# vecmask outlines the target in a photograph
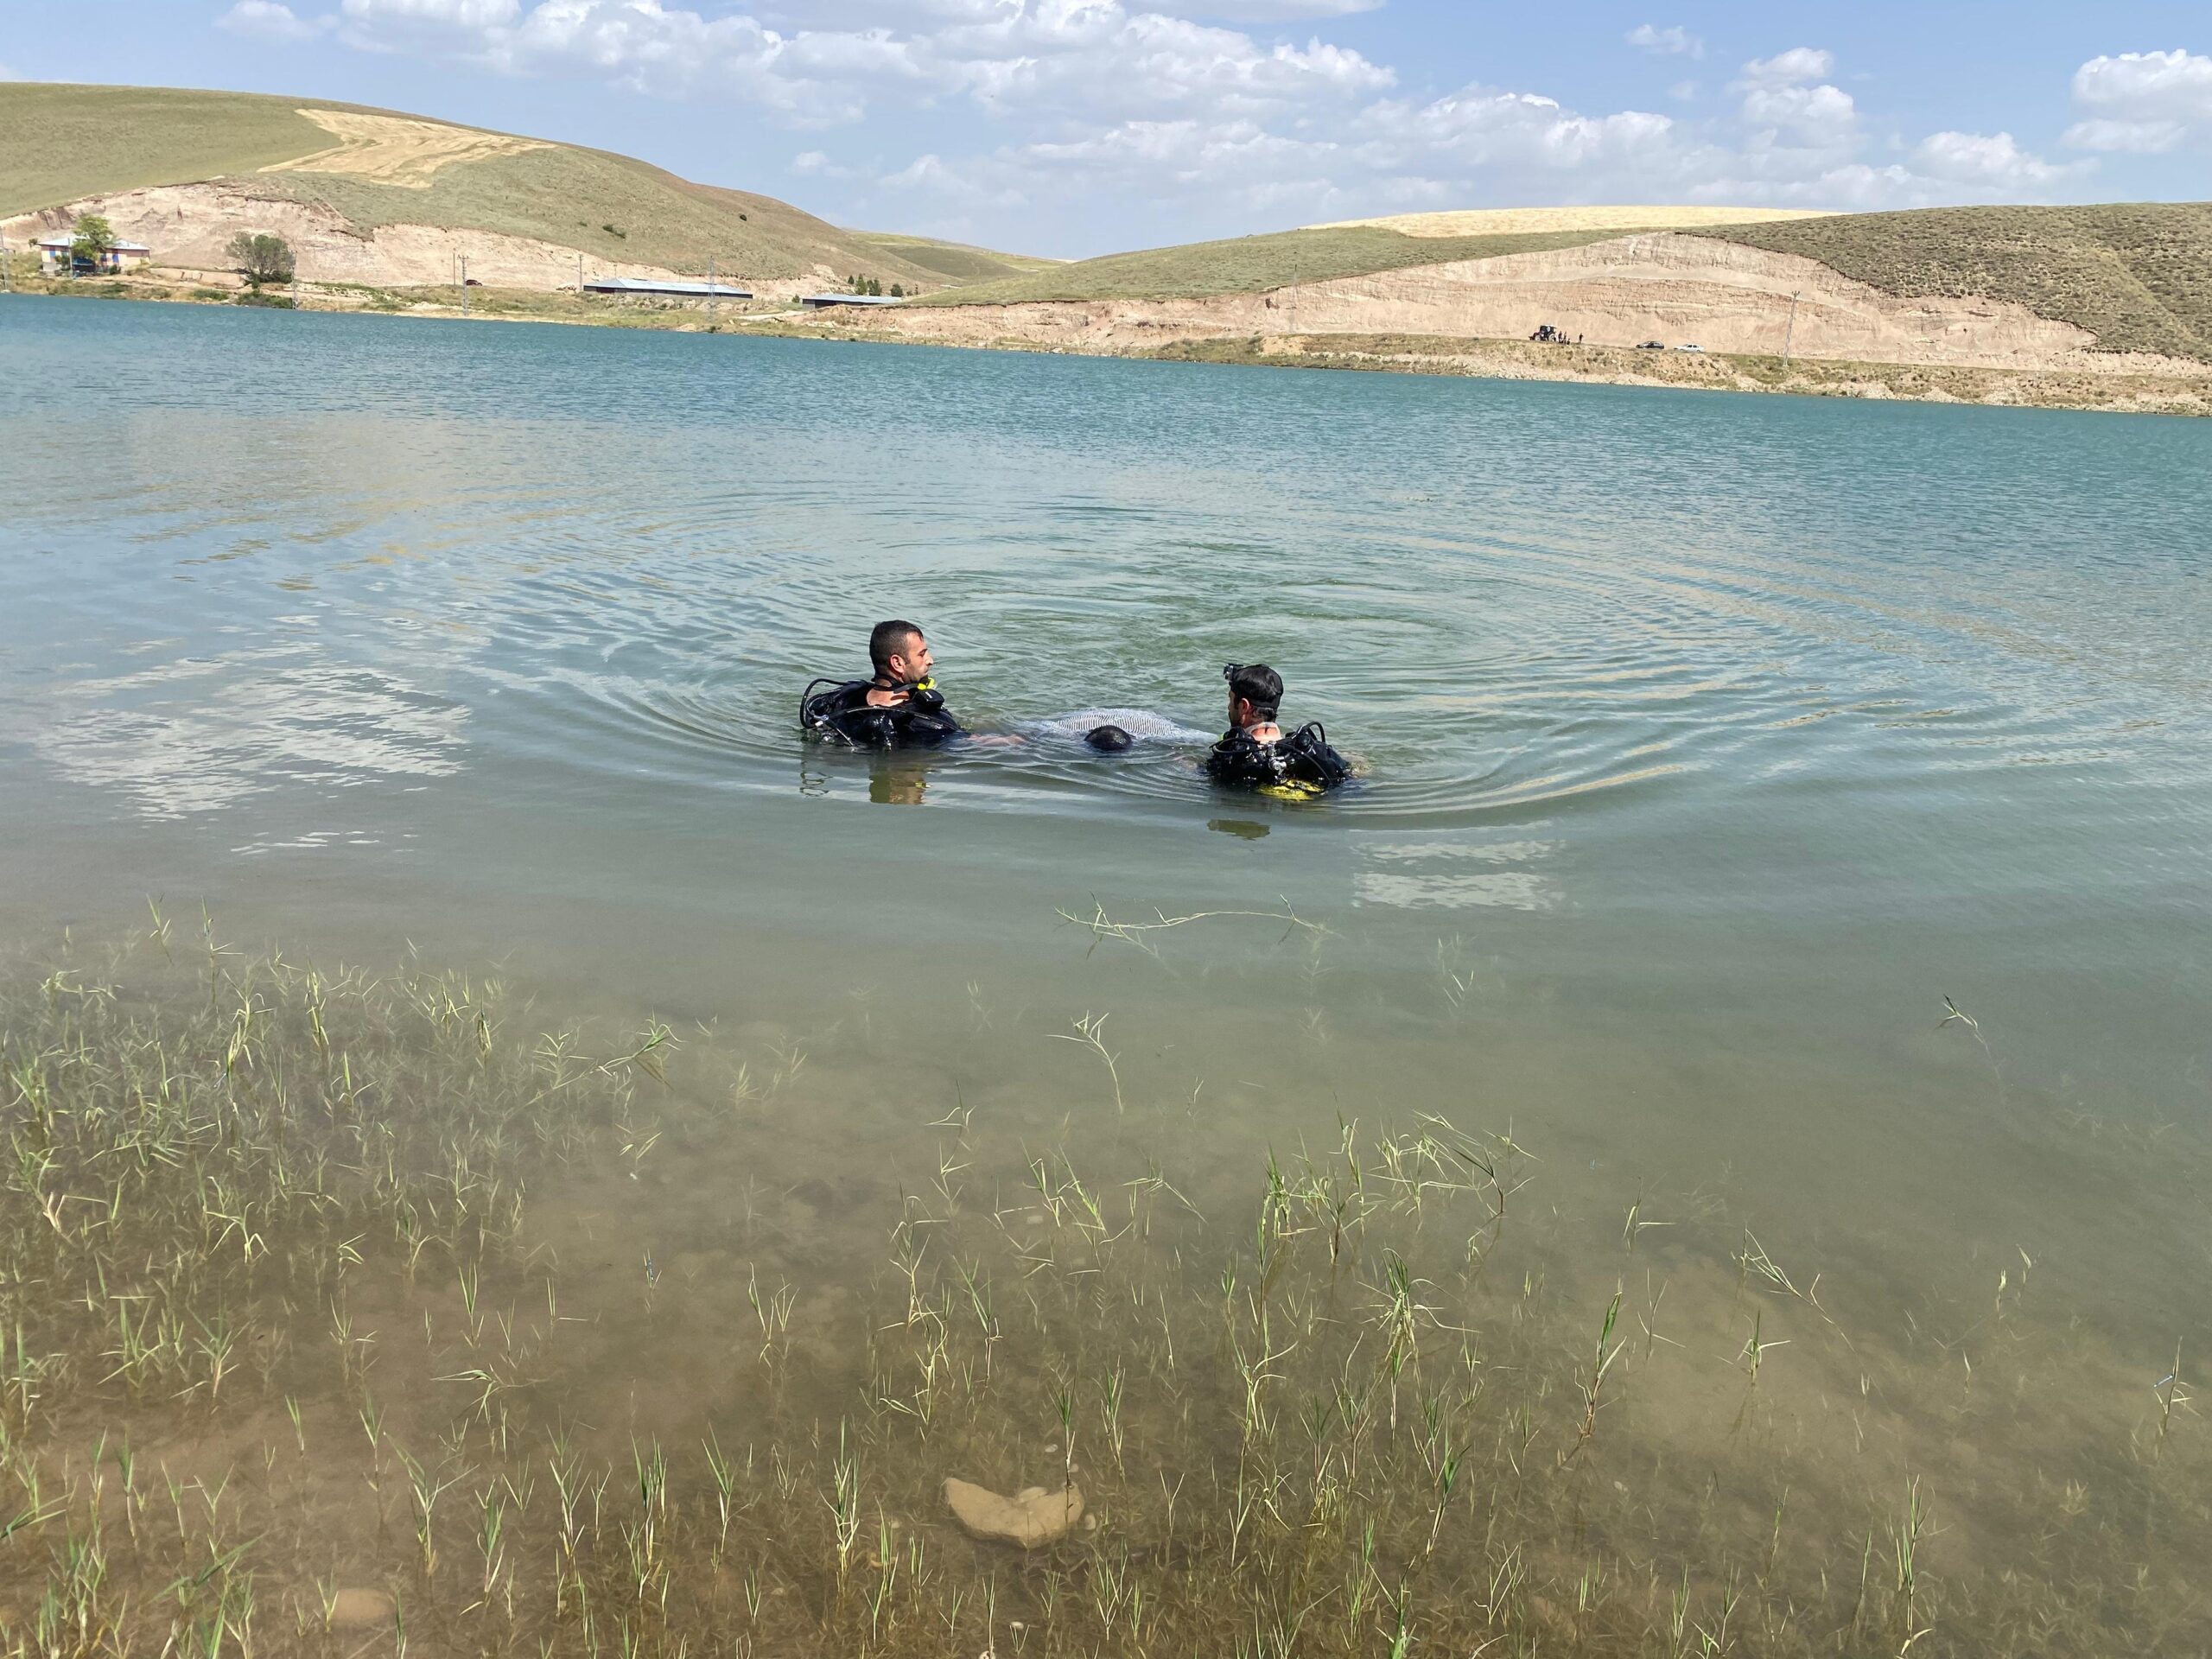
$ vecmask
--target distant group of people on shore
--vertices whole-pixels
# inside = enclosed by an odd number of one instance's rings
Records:
[[[801,727],[823,739],[855,747],[883,750],[935,747],[962,738],[982,744],[1019,743],[1026,740],[1014,734],[971,734],[963,728],[933,683],[934,656],[921,627],[903,619],[877,623],[868,639],[872,675],[867,679],[836,682],[817,679],[801,695]],[[1307,722],[1286,734],[1278,721],[1285,688],[1280,674],[1265,664],[1231,664],[1221,671],[1227,687],[1228,728],[1205,757],[1204,770],[1218,783],[1286,795],[1313,795],[1335,789],[1352,778],[1352,767],[1328,742],[1319,722]],[[1102,753],[1127,751],[1135,741],[1123,726],[1102,723],[1084,734],[1085,744]]]

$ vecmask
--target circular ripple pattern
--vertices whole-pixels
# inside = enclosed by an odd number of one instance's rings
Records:
[[[47,312],[0,402],[28,553],[6,572],[10,614],[75,617],[87,667],[23,716],[57,764],[162,797],[181,741],[193,748],[194,787],[160,808],[188,812],[304,779],[333,786],[450,770],[461,749],[607,780],[801,792],[877,763],[809,749],[793,713],[807,679],[861,673],[868,626],[895,613],[928,629],[951,705],[976,728],[1026,738],[931,757],[939,801],[979,810],[1203,815],[1218,804],[1195,762],[1222,721],[1221,663],[1268,659],[1288,681],[1286,721],[1320,720],[1365,775],[1325,811],[1361,827],[1447,825],[1706,786],[1907,768],[1934,780],[2056,758],[2089,765],[2158,740],[2201,766],[2202,632],[2201,569],[2177,526],[2212,519],[2202,430],[2177,422],[2086,423],[2057,474],[2032,423],[1981,414],[1462,383],[526,329],[458,331],[321,320],[124,316],[102,336],[105,353],[166,352],[168,368],[113,435],[124,463],[60,490],[83,435],[40,413],[95,386],[105,359]],[[1075,709],[1137,709],[1176,733],[1101,758],[1051,723]],[[300,687],[353,679],[319,728],[313,696],[224,698],[222,663],[265,685],[272,651]],[[2163,497],[2128,487],[2147,465],[2175,482]],[[128,524],[126,562],[89,526]],[[237,412],[272,385],[278,406]]]

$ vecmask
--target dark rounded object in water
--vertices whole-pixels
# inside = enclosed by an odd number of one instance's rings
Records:
[[[1086,734],[1084,741],[1093,749],[1105,753],[1119,753],[1130,748],[1134,740],[1129,733],[1118,726],[1108,724],[1093,728]]]

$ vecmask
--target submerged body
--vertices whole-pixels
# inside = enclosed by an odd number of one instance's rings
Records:
[[[1211,741],[1208,732],[1183,725],[1163,715],[1139,709],[1102,707],[1082,709],[1025,724],[1023,729],[1038,737],[1086,741],[1092,731],[1110,727],[1127,734],[1134,744],[1158,741],[1190,745]]]

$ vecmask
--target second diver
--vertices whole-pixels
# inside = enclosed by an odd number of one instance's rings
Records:
[[[1218,783],[1255,788],[1268,793],[1297,797],[1324,793],[1342,785],[1354,775],[1351,764],[1327,742],[1325,730],[1319,722],[1306,722],[1286,736],[1276,721],[1284,690],[1281,676],[1266,664],[1230,664],[1222,671],[1229,690],[1228,707],[1230,728],[1209,752],[1205,766],[1208,775]]]

